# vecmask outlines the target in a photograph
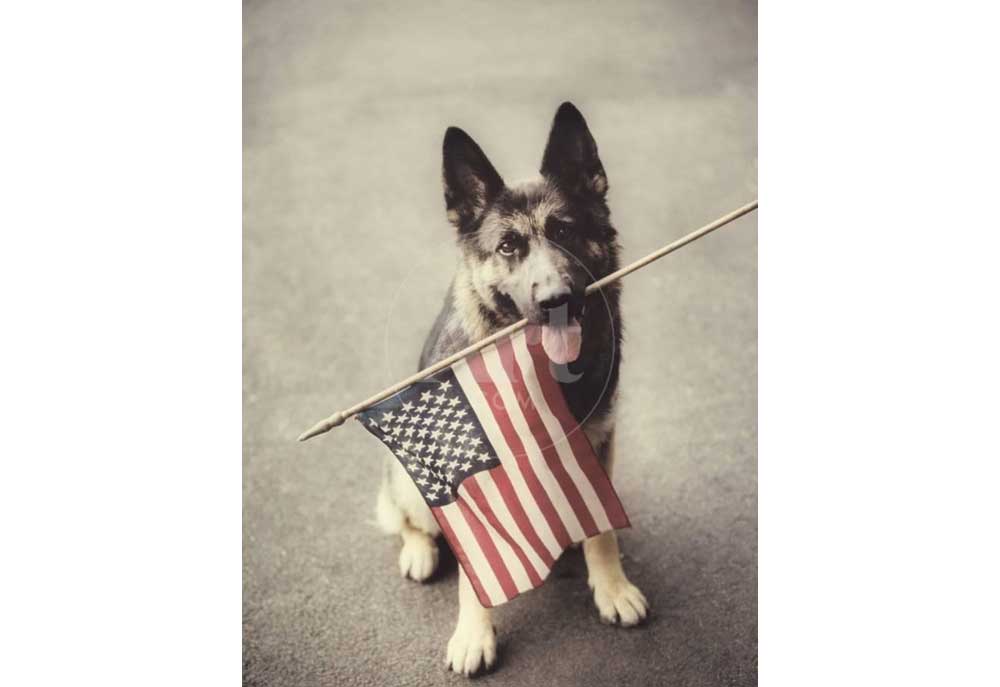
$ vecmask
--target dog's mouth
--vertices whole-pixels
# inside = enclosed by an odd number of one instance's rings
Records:
[[[542,343],[543,349],[550,360],[557,364],[563,365],[573,362],[579,357],[582,344],[582,321],[584,314],[584,308],[582,304],[576,307],[568,303],[549,310],[543,315],[542,330]]]

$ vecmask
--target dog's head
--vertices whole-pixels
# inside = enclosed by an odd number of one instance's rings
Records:
[[[605,199],[608,183],[594,140],[581,113],[568,101],[557,110],[537,179],[507,186],[481,149],[468,134],[457,128],[448,128],[443,144],[443,177],[448,219],[457,228],[470,280],[490,318],[507,324],[523,317],[542,326],[543,345],[553,362],[568,363],[579,357],[585,308],[584,290],[587,285],[611,271],[617,260],[616,238]]]

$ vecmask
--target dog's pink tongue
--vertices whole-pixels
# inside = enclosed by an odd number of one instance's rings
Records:
[[[579,358],[582,338],[582,328],[578,319],[574,318],[564,325],[542,325],[542,347],[551,361],[557,364],[567,364]]]

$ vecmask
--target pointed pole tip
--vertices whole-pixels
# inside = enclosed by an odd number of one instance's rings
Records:
[[[298,436],[298,442],[303,442],[314,437],[327,432],[331,429],[344,423],[347,417],[343,412],[339,412],[331,417],[319,422],[310,429]]]

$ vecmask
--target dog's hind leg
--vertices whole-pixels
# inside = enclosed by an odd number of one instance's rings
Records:
[[[421,583],[431,577],[437,568],[439,559],[439,552],[438,547],[433,537],[405,522],[400,534],[403,542],[399,558],[399,569],[403,577],[407,577]]]
[[[386,534],[400,534],[406,523],[405,514],[393,499],[388,471],[390,466],[387,464],[377,497],[376,510],[376,522],[379,528]]]
[[[409,477],[404,473],[401,478],[393,472],[402,469],[396,461],[387,462],[376,506],[376,519],[380,529],[389,534],[398,534],[403,541],[399,557],[399,569],[402,576],[421,582],[430,578],[437,568],[439,559],[439,550],[434,538],[439,532],[436,522]]]
[[[495,631],[492,623],[491,610],[482,606],[464,570],[459,565],[459,614],[455,630],[448,643],[446,664],[452,671],[468,676],[475,675],[481,668],[489,669],[496,660],[496,646]]]
[[[593,591],[595,604],[603,621],[612,624],[619,623],[623,626],[633,626],[643,621],[647,616],[649,604],[641,591],[627,579],[622,566],[617,538],[613,530],[585,540],[583,547],[588,571],[588,584]],[[610,477],[614,458],[613,449],[613,437],[608,437],[607,441],[597,451]]]

